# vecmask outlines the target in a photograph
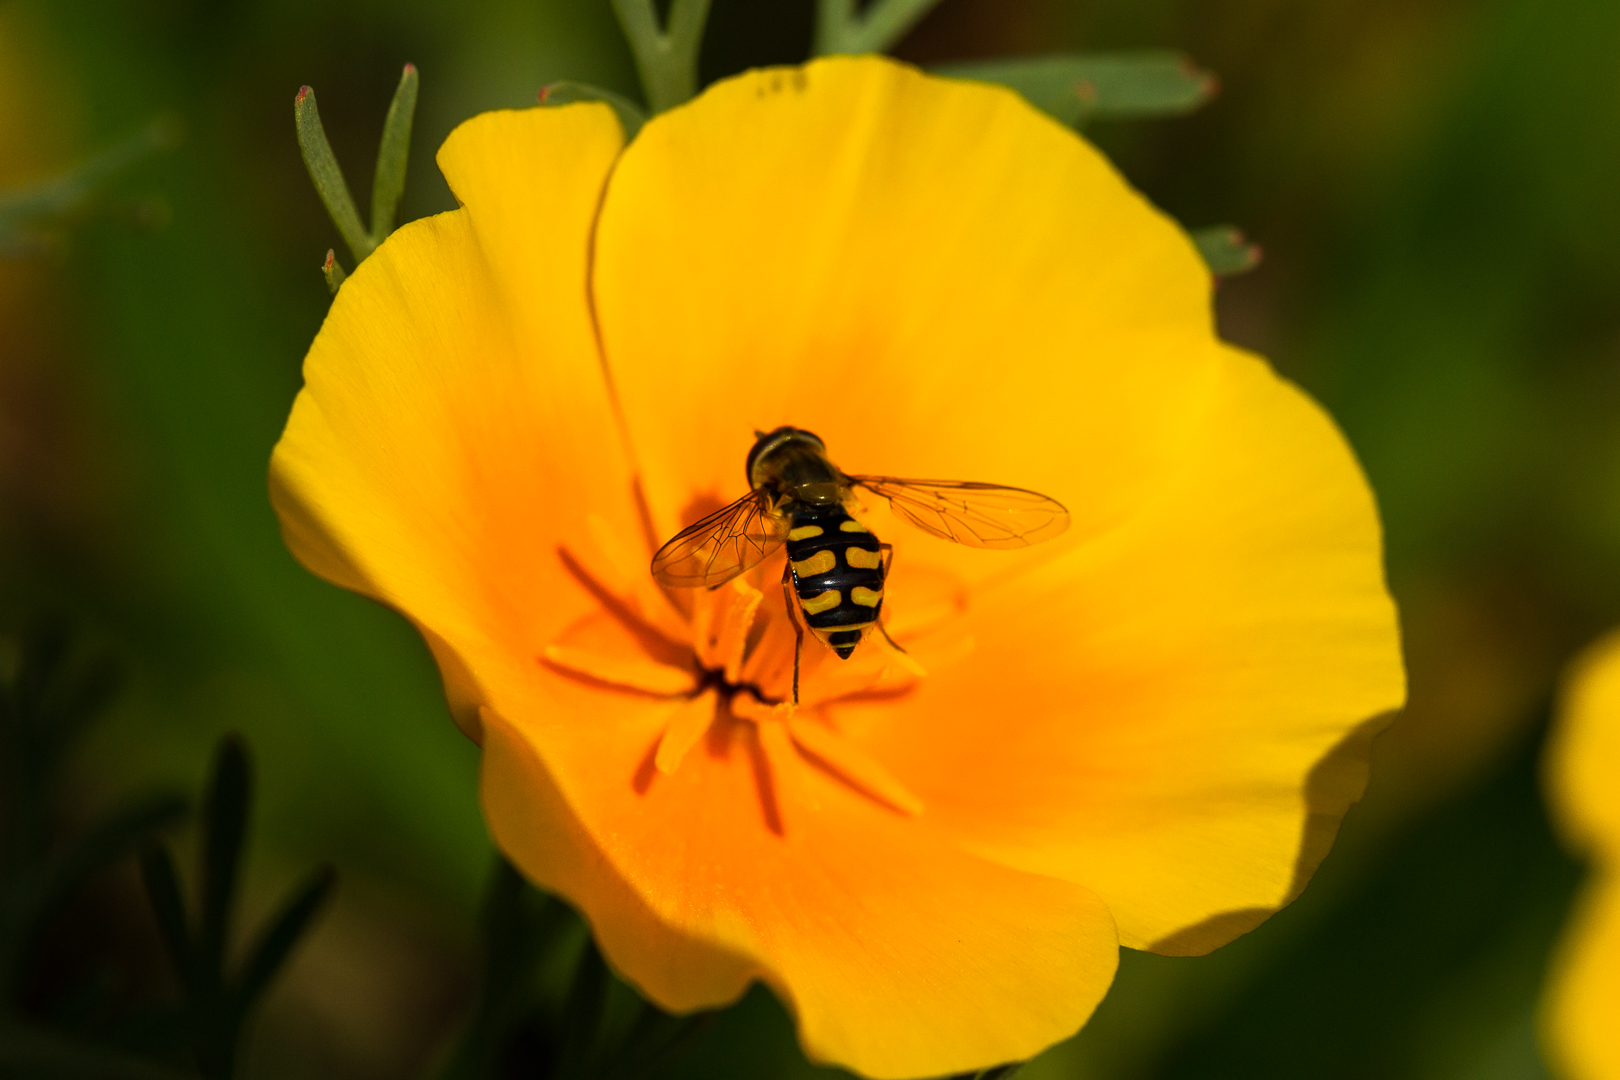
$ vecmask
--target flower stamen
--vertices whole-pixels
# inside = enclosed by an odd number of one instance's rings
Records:
[[[615,655],[589,649],[572,647],[553,643],[545,647],[541,657],[548,664],[572,674],[622,690],[662,697],[689,694],[694,688],[694,677],[691,671],[669,666],[641,656]]]
[[[714,721],[719,700],[715,691],[710,688],[676,706],[666,726],[656,753],[655,764],[658,771],[666,775],[674,774],[687,754],[707,732]]]
[[[909,816],[915,816],[923,812],[923,803],[890,773],[851,741],[823,723],[794,716],[785,726],[792,741],[806,760],[861,792]]]
[[[909,692],[927,672],[889,633],[873,634],[860,658],[828,664],[826,652],[812,645],[802,657],[801,701],[796,709],[787,699],[795,645],[789,612],[761,608],[767,595],[759,584],[773,572],[767,563],[714,590],[695,590],[678,606],[644,570],[644,560],[602,517],[588,519],[594,545],[587,560],[563,550],[562,557],[577,579],[601,602],[601,608],[545,648],[541,659],[555,668],[609,688],[670,699],[651,764],[657,774],[672,775],[716,724],[743,724],[753,729],[751,745],[762,803],[771,831],[785,835],[784,804],[812,808],[816,798],[807,767],[898,813],[912,817],[924,811],[922,800],[830,723],[822,708],[837,701]],[[963,609],[960,583],[948,575],[917,571],[918,595],[909,619],[893,621],[908,642],[926,638]]]

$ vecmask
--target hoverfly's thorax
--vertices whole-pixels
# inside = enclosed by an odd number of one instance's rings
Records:
[[[816,480],[811,482],[787,483],[788,489],[795,502],[821,506],[838,505],[842,503],[844,490],[843,486],[835,480]]]
[[[793,501],[825,505],[839,503],[842,498],[840,474],[827,458],[824,444],[814,433],[790,427],[784,427],[760,435],[747,460],[748,477],[751,489],[772,491]]]

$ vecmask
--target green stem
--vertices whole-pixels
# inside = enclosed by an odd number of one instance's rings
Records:
[[[603,1032],[611,980],[605,961],[593,938],[588,937],[577,964],[562,1017],[562,1042],[554,1062],[553,1076],[560,1080],[586,1080],[599,1072]]]
[[[830,55],[850,51],[844,47],[844,41],[850,26],[857,21],[856,0],[818,0],[812,50],[815,56]]]
[[[667,31],[660,26],[653,0],[613,0],[613,7],[632,50],[649,109],[654,115],[679,105],[695,96],[698,86],[698,61],[710,0],[673,0]]]
[[[818,0],[814,50],[817,55],[850,54],[884,52],[893,46],[923,18],[939,0],[873,0],[865,14],[858,13],[856,0]]]

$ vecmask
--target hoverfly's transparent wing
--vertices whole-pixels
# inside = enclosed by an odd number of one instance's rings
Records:
[[[707,516],[680,532],[659,549],[652,560],[651,573],[661,584],[678,587],[716,587],[759,563],[785,542],[787,527],[785,520],[767,511],[765,501],[758,493],[751,493],[726,507]]]
[[[1056,537],[1069,527],[1068,510],[1054,499],[1033,491],[993,484],[962,481],[904,479],[882,476],[850,475],[847,480],[889,500],[894,513],[916,527],[940,538],[979,548],[1004,549],[1024,547]]]

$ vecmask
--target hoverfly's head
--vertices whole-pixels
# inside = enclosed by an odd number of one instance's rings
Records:
[[[779,473],[781,461],[807,452],[818,458],[825,458],[825,444],[818,436],[806,430],[784,425],[769,432],[756,432],[756,441],[747,458],[745,468],[751,489],[758,489]]]

